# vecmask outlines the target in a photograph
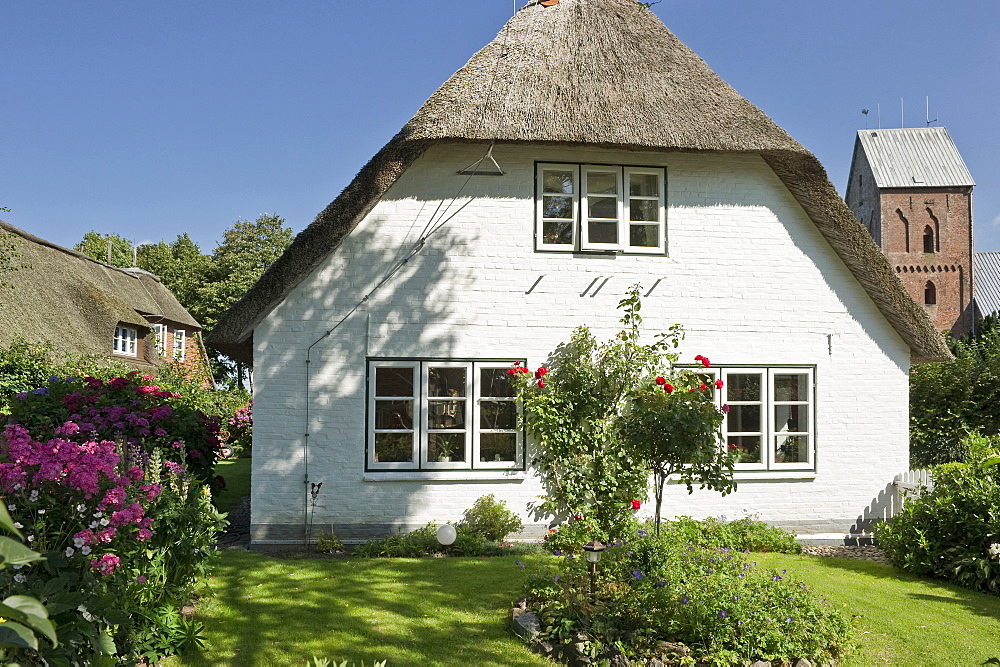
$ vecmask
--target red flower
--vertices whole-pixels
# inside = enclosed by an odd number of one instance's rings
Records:
[[[545,388],[546,384],[545,384],[544,380],[539,379],[538,382],[538,387],[541,388]]]
[[[724,385],[723,380],[719,379],[715,381],[715,385],[717,389],[721,389]]]
[[[521,362],[519,360],[515,360],[513,363],[514,366],[520,366]]]
[[[673,392],[674,390],[674,386],[670,384],[665,384],[664,387],[664,391],[669,394]]]
[[[536,373],[540,376],[544,376],[548,371],[547,367],[543,366],[542,366],[537,369]]]
[[[664,385],[666,381],[664,377],[660,376],[657,376],[655,381],[657,385]]]
[[[706,357],[702,357],[701,361],[703,365],[706,369],[710,367],[710,362],[708,358]]]
[[[722,408],[721,408],[723,412],[724,413],[728,414],[730,411],[730,406],[727,404],[723,404]]]
[[[694,357],[695,361],[700,361],[705,358],[702,356],[704,355],[698,355]]]
[[[633,510],[639,510],[641,506],[641,502],[637,500],[633,500],[631,504]]]
[[[506,372],[508,376],[514,376],[515,374],[515,369],[513,368],[509,369]]]
[[[699,385],[698,390],[700,391],[704,391],[708,389],[708,386],[703,382]]]

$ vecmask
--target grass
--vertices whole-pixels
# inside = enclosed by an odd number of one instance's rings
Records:
[[[304,665],[314,656],[370,665],[375,660],[388,660],[388,665],[549,665],[553,664],[531,653],[509,628],[510,607],[524,585],[525,572],[547,556],[521,557],[530,565],[526,571],[515,566],[513,558],[475,558],[280,560],[242,551],[223,551],[198,605],[197,618],[205,622],[206,646],[201,651],[169,659],[166,665]]]
[[[281,560],[243,551],[221,551],[214,576],[206,581],[196,617],[205,622],[205,648],[167,661],[165,665],[305,665],[313,656],[368,664],[385,659],[389,665],[552,665],[530,652],[510,630],[508,609],[521,592],[526,574],[546,561],[546,556],[521,556],[528,565],[526,571],[516,567],[512,558]],[[755,554],[762,566],[789,570],[855,620],[861,645],[858,653],[840,664],[846,667],[881,665],[980,665],[993,656],[1000,657],[1000,598],[903,574],[889,566],[862,561],[781,554]]]
[[[841,663],[844,667],[882,665],[981,665],[990,658],[1000,658],[1000,599],[941,582],[911,576],[886,565],[865,561],[780,554],[755,554],[754,558],[763,566],[789,570],[846,614],[854,617],[861,645],[859,652]]]
[[[214,497],[216,508],[221,512],[229,512],[236,506],[243,497],[250,494],[251,458],[236,458],[238,459],[221,460],[216,464],[215,473],[224,477],[227,484],[226,489],[216,493]]]

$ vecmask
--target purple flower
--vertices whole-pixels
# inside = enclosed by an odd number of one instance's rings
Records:
[[[145,576],[139,576],[137,579],[137,583],[142,584],[146,583],[147,579]]]
[[[727,611],[723,609],[724,610],[720,610],[718,614],[721,619],[724,619],[728,617],[728,613]]]
[[[632,572],[632,574],[636,580],[640,580],[644,577],[643,573],[639,570],[635,568]]]
[[[664,587],[665,587],[666,583],[665,581],[661,580],[657,582],[656,586],[661,588]]]
[[[774,580],[772,581],[778,581],[782,579],[783,578],[779,575],[774,575],[772,579]]]
[[[712,568],[708,568],[706,571],[706,574],[711,574],[713,573],[713,569]]]
[[[43,387],[40,387],[35,389],[30,393],[37,395],[49,395],[49,390]]]
[[[563,553],[559,550],[557,549],[552,551],[553,555],[557,556],[561,556],[562,554]]]
[[[787,617],[785,622],[788,623],[789,623],[793,622],[793,617],[789,616],[790,617]]]
[[[519,560],[517,559],[515,559],[515,565],[516,565],[520,568],[525,568],[525,564]]]
[[[689,596],[683,595],[680,599],[681,604],[688,604],[690,600]]]

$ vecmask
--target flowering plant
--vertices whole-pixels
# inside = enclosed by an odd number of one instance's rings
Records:
[[[533,464],[542,475],[547,492],[535,510],[565,520],[580,514],[594,530],[615,540],[633,521],[633,503],[646,499],[650,472],[660,476],[683,471],[690,486],[694,481],[725,492],[732,491],[732,461],[719,445],[717,437],[722,414],[714,405],[713,387],[693,371],[671,369],[679,356],[674,352],[684,334],[676,324],[645,344],[640,341],[640,285],[633,285],[619,305],[623,330],[608,342],[600,345],[587,327],[576,328],[570,340],[552,353],[548,364],[533,372],[518,362],[507,372],[524,407],[522,422],[537,445]],[[662,484],[658,484],[656,513],[659,518],[662,498]],[[639,432],[643,425],[654,429],[641,438]],[[703,367],[711,367],[707,357],[697,355]],[[664,430],[668,426],[677,432],[674,436]]]

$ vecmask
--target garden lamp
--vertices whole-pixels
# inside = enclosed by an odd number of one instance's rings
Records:
[[[586,558],[589,563],[591,586],[591,602],[596,602],[596,588],[597,564],[600,560],[603,552],[607,547],[596,539],[583,545]]]
[[[454,526],[447,524],[443,524],[437,529],[436,534],[437,540],[441,545],[446,546],[453,544],[457,537],[457,532]]]

